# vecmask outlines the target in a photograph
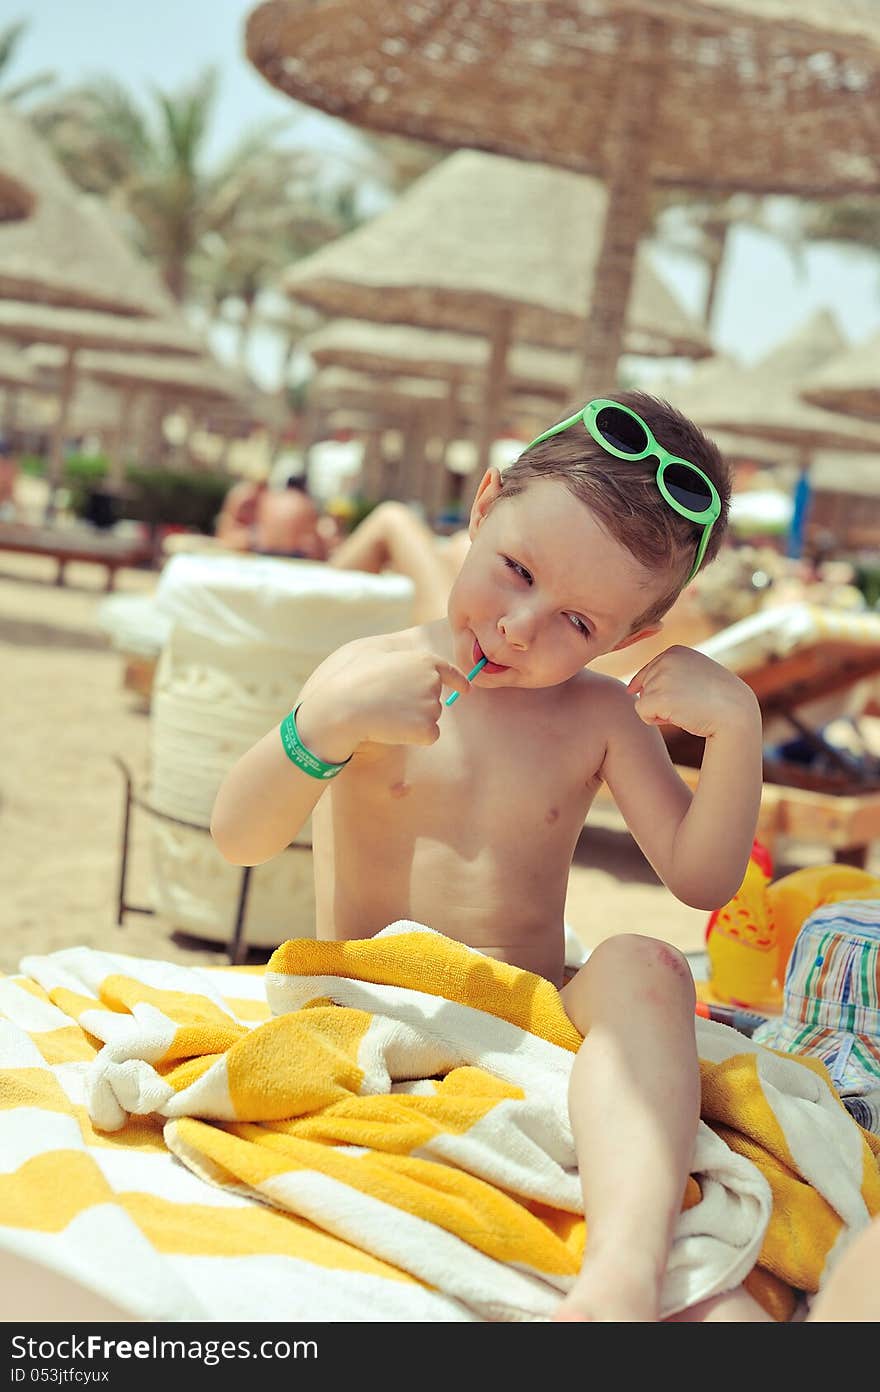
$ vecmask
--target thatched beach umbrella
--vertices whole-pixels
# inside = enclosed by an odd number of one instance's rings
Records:
[[[125,354],[84,353],[81,364],[83,373],[99,382],[117,387],[124,421],[128,418],[137,399],[151,394],[157,410],[164,414],[172,410],[182,411],[185,416],[187,436],[204,412],[211,406],[234,404],[243,401],[250,388],[243,375],[206,356],[187,358]],[[122,468],[121,451],[123,432],[121,427],[111,458],[111,474],[121,482]]]
[[[0,343],[0,387],[7,389],[15,389],[32,387],[36,385],[36,376],[32,366],[25,355]]]
[[[583,328],[583,311],[599,245],[605,198],[597,181],[564,171],[461,150],[420,179],[386,212],[293,265],[281,280],[286,292],[326,313],[480,335],[490,342],[480,462],[487,461],[506,387],[508,350],[516,342],[575,351]],[[704,328],[688,314],[641,256],[628,315],[627,350],[638,354],[706,356],[711,350]]]
[[[389,6],[386,0],[269,0],[252,11],[246,27],[247,56],[268,81],[292,97],[371,130],[405,135],[451,148],[466,146],[597,175],[609,195],[600,248],[578,309],[584,316],[583,390],[612,382],[620,353],[637,245],[645,231],[652,185],[810,195],[874,192],[880,187],[873,118],[880,84],[880,12],[872,0],[692,0],[484,0],[478,6],[443,0]],[[573,223],[565,230],[576,246],[582,229]],[[553,256],[556,238],[543,253]]]
[[[0,224],[29,218],[37,204],[31,176],[28,170],[26,155],[17,137],[19,123],[8,107],[0,103]]]
[[[19,392],[23,389],[33,388],[36,384],[36,374],[27,359],[21,352],[15,351],[0,343],[0,385],[4,392],[2,423],[0,429],[3,435],[10,433],[15,427]]]
[[[432,517],[447,505],[450,476],[444,467],[446,450],[452,440],[472,437],[482,420],[482,402],[480,388],[418,375],[374,374],[330,366],[322,368],[309,386],[309,414],[314,432],[320,423],[332,422],[341,412],[356,412],[364,423],[361,430],[371,442],[392,426],[404,435],[404,452],[381,471],[377,465],[375,448],[368,447],[365,462],[371,476],[364,481],[365,491],[374,497],[400,497],[421,502]],[[534,432],[558,411],[558,397],[510,390],[504,403],[504,417],[512,428]]]
[[[63,365],[59,380],[59,408],[51,439],[47,471],[50,489],[49,517],[52,511],[52,494],[60,481],[68,411],[76,380],[78,355],[83,349],[122,350],[152,355],[170,352],[188,356],[204,352],[204,346],[178,313],[152,319],[63,308],[43,304],[0,299],[0,338],[12,340],[23,345],[54,345],[63,350]]]
[[[673,403],[704,427],[793,447],[799,473],[794,492],[794,507],[789,536],[789,555],[801,555],[812,487],[810,476],[814,456],[821,449],[855,454],[880,454],[880,427],[849,419],[804,402],[799,395],[801,384],[817,366],[839,352],[844,340],[831,315],[822,310],[787,341],[751,368],[716,372],[710,381],[708,365],[699,365],[691,382],[671,388],[665,393]]]
[[[480,388],[485,381],[489,356],[489,342],[470,334],[460,334],[352,319],[333,319],[301,340],[299,347],[321,367],[336,366],[380,375],[421,376]],[[507,380],[511,393],[536,392],[564,404],[570,399],[576,365],[573,354],[560,350],[535,348],[528,345],[512,345],[507,358]]]
[[[489,357],[489,343],[474,335],[358,320],[333,319],[302,340],[300,346],[321,368],[339,367],[385,379],[389,377],[420,377],[446,383],[446,403],[436,412],[433,439],[441,444],[433,466],[438,477],[425,480],[426,489],[438,505],[444,500],[449,477],[444,467],[447,446],[464,433],[469,439],[480,432],[482,399]],[[500,408],[509,422],[534,435],[570,403],[575,366],[573,353],[514,344],[507,354],[507,396]],[[390,484],[384,479],[381,495],[386,496]]]
[[[138,398],[150,395],[163,414],[174,409],[197,413],[212,404],[236,402],[247,393],[249,385],[240,374],[204,354],[186,357],[170,353],[103,352],[83,351],[77,357],[77,372],[83,377],[116,389],[118,396],[118,419],[110,450],[110,478],[116,484],[122,484],[122,448],[133,409]],[[41,360],[48,366],[44,353]]]
[[[830,411],[873,421],[880,420],[880,333],[855,346],[846,347],[803,379],[801,393],[803,400]]]
[[[838,354],[846,343],[831,314],[820,310],[800,330],[754,365],[746,368],[711,362],[698,364],[688,382],[654,384],[651,389],[664,396],[703,427],[791,446],[805,464],[818,449],[880,453],[880,427],[847,418],[804,402],[799,394],[803,383],[819,366]]]
[[[96,383],[79,380],[68,410],[66,428],[69,437],[97,436],[103,440],[112,440],[118,427],[119,415],[119,403],[117,393]],[[58,413],[58,397],[52,386],[52,376],[39,370],[34,374],[37,382],[42,381],[42,389],[30,390],[20,402],[16,413],[15,428],[23,433],[42,436],[51,435]]]
[[[28,217],[35,206],[35,199],[31,190],[9,174],[7,170],[0,168],[0,223],[6,223],[20,220]]]
[[[4,139],[16,147],[21,168],[37,198],[31,216],[24,222],[0,225],[0,296],[52,305],[140,317],[174,313],[176,306],[153,268],[131,248],[118,224],[113,209],[103,200],[83,194],[73,185],[45,144],[25,119],[4,107],[0,121]]]

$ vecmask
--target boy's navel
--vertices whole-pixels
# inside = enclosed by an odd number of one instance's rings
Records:
[[[400,780],[389,786],[389,790],[392,797],[399,798],[406,796],[411,790],[411,785],[404,780]]]

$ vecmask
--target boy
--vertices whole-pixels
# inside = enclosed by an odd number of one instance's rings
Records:
[[[234,864],[260,864],[285,848],[312,813],[318,939],[370,937],[395,919],[409,918],[555,982],[584,1043],[573,1064],[569,1101],[589,1235],[583,1267],[558,1319],[656,1320],[660,1286],[692,1156],[700,1102],[692,977],[685,958],[670,946],[635,933],[608,938],[564,986],[564,908],[572,854],[595,792],[605,779],[637,843],[669,889],[688,905],[708,910],[726,903],[741,885],[755,831],[762,784],[760,709],[751,690],[729,671],[693,650],[675,646],[651,659],[628,684],[588,671],[591,660],[659,632],[663,615],[702,563],[716,555],[726,520],[730,481],[716,446],[678,412],[645,394],[630,392],[595,401],[538,437],[502,475],[491,467],[481,481],[470,516],[471,545],[449,596],[447,617],[405,631],[357,640],[332,653],[305,682],[296,710],[241,758],[221,784],[213,810],[212,833],[222,854]],[[706,740],[699,786],[693,795],[674,770],[657,724],[675,724]],[[764,1312],[741,1291],[711,1303],[710,1318],[761,1319]],[[487,661],[469,685],[466,674],[485,657]]]

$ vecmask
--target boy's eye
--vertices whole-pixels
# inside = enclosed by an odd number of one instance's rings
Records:
[[[529,584],[532,584],[532,578],[529,572],[522,566],[510,557],[503,556],[506,566],[512,570]]]
[[[513,559],[505,555],[503,559],[507,567],[522,579],[529,585],[533,584],[533,579],[529,571]],[[582,634],[585,639],[590,640],[593,636],[591,628],[581,617],[575,614],[567,614],[567,618],[573,627]]]
[[[582,618],[577,615],[569,614],[568,617],[575,628],[587,639],[592,638],[592,631]]]

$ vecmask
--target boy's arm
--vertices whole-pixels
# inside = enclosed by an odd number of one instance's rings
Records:
[[[343,763],[362,743],[431,744],[439,737],[439,721],[443,711],[441,696],[444,684],[464,696],[470,690],[466,675],[442,656],[419,650],[390,635],[375,635],[346,644],[325,660],[308,679],[300,694],[296,728],[305,747],[327,763]],[[308,775],[287,758],[277,725],[237,762],[222,782],[212,809],[211,833],[223,857],[237,865],[258,865],[268,860],[291,843],[328,785],[325,780]]]
[[[710,910],[728,902],[741,886],[756,829],[762,789],[762,725],[760,708],[753,692],[735,675],[691,648],[671,647],[647,664],[614,699],[602,774],[634,838],[662,880],[679,899],[693,907]],[[659,730],[659,724],[674,724],[706,739],[698,786],[693,795],[676,773]]]
[[[280,725],[275,726],[241,757],[223,779],[212,807],[211,836],[224,858],[235,865],[256,865],[264,863],[290,844],[305,823],[328,784],[300,770],[285,753],[280,734]],[[337,650],[312,673],[300,691],[297,730],[304,745],[326,762],[343,762],[353,751],[341,728],[341,714],[330,695],[320,693],[328,678],[345,668],[360,639]]]

